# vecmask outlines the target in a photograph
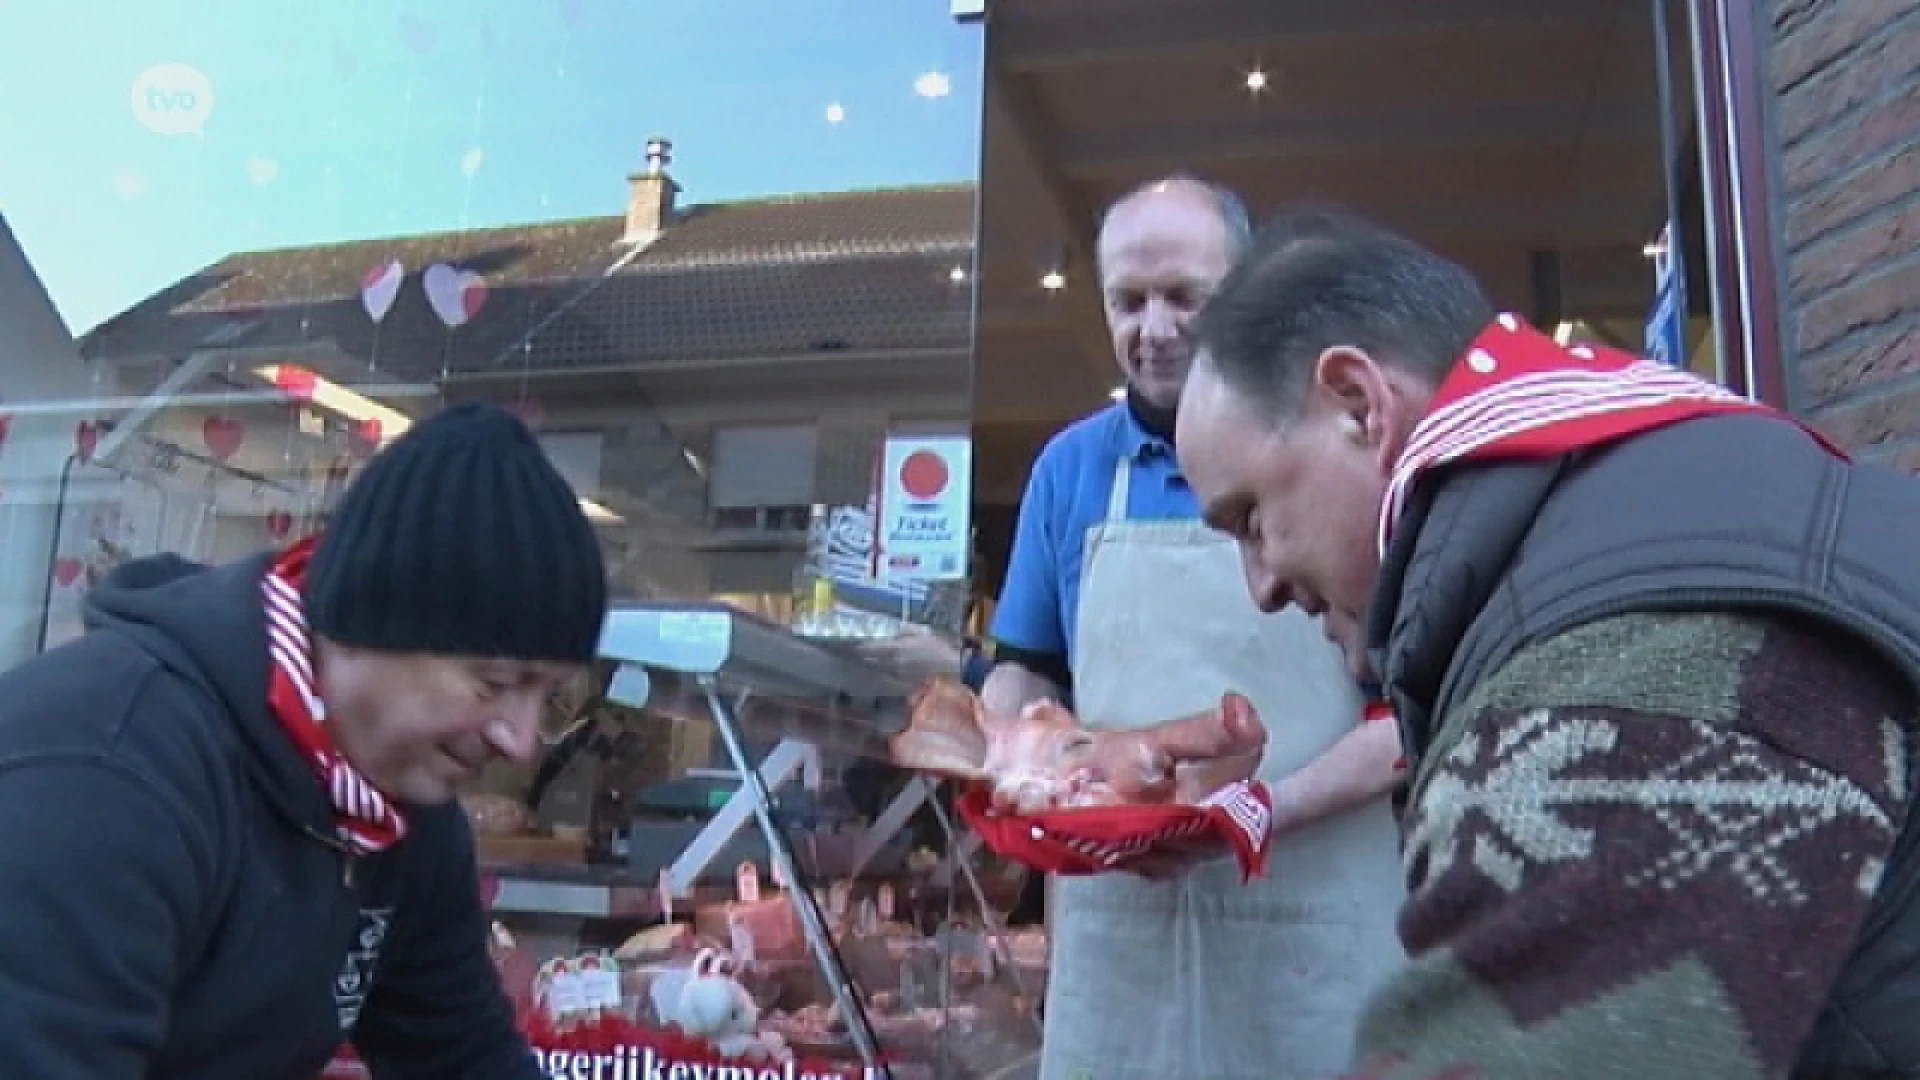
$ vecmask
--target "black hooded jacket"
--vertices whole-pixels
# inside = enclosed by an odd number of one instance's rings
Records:
[[[489,956],[471,834],[459,806],[407,807],[410,834],[386,853],[354,857],[336,843],[325,792],[266,707],[269,663],[260,586],[267,555],[212,570],[168,555],[124,565],[89,596],[86,635],[0,675],[0,1077],[78,1080],[314,1080],[341,1043],[351,1039],[376,1077],[412,1080],[536,1080],[541,1074],[518,1032]]]

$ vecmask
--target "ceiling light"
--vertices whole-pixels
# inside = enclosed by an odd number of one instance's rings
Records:
[[[1643,256],[1653,260],[1659,258],[1667,254],[1667,245],[1660,241],[1652,241],[1643,246]]]
[[[1245,87],[1251,92],[1258,93],[1263,91],[1267,88],[1269,80],[1265,72],[1257,68],[1245,74]]]
[[[1040,286],[1047,291],[1058,291],[1066,288],[1066,279],[1064,273],[1055,269],[1046,272],[1040,279]]]
[[[1109,393],[1109,398],[1116,403],[1123,401],[1127,395],[1127,387],[1124,385],[1113,388]]]
[[[825,119],[829,124],[837,125],[843,122],[845,118],[845,108],[837,102],[828,106],[825,111]]]
[[[962,283],[966,281],[967,277],[967,272],[964,267],[956,266],[951,269],[949,273],[949,280],[955,283]]]

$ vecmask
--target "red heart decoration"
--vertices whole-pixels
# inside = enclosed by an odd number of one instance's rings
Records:
[[[266,524],[269,535],[276,539],[284,538],[291,530],[293,523],[293,517],[288,511],[277,509],[268,513],[266,517]]]
[[[379,323],[392,308],[404,279],[405,269],[399,260],[391,260],[373,267],[363,276],[361,287],[361,297],[364,310],[375,323]]]
[[[91,461],[97,448],[99,437],[99,427],[93,421],[83,421],[76,425],[74,434],[75,442],[75,453],[78,460],[83,463]]]
[[[83,568],[80,560],[73,558],[63,558],[56,561],[54,568],[54,578],[63,587],[71,586],[79,578]]]
[[[463,286],[461,294],[462,309],[469,320],[476,316],[484,306],[489,294],[487,284],[477,278]]]
[[[218,461],[225,462],[238,450],[244,439],[244,427],[239,421],[220,415],[206,417],[202,427],[203,440],[210,451]]]
[[[312,371],[298,366],[283,364],[277,367],[275,374],[276,387],[291,400],[300,403],[310,402],[318,380]]]
[[[457,328],[473,319],[485,305],[488,295],[488,288],[482,275],[445,264],[433,264],[422,273],[422,286],[431,309],[444,325],[451,329]]]
[[[369,448],[376,448],[380,446],[383,433],[383,427],[378,417],[369,417],[361,422],[356,429],[356,434]]]

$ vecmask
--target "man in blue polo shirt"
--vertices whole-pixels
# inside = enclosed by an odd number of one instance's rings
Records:
[[[1235,544],[1204,524],[1173,453],[1174,414],[1191,358],[1186,328],[1250,238],[1248,214],[1234,195],[1184,175],[1140,187],[1109,208],[1098,243],[1100,285],[1115,355],[1126,382],[1125,399],[1064,429],[1041,451],[1021,505],[1009,572],[992,627],[998,661],[982,689],[987,706],[1009,716],[1040,697],[1069,702],[1090,727],[1135,728],[1198,711],[1233,689],[1251,697],[1272,733],[1258,774],[1275,792],[1275,833],[1269,875],[1243,886],[1231,860],[1213,860],[1163,883],[1123,874],[1059,880],[1047,912],[1053,945],[1040,1080],[1263,1080],[1336,1077],[1351,1059],[1355,1028],[1366,998],[1405,960],[1393,928],[1403,889],[1388,793],[1396,782],[1397,736],[1392,724],[1364,724],[1356,682],[1315,618],[1295,610],[1264,616],[1250,602]]]

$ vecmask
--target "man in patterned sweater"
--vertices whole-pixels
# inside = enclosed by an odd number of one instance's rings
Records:
[[[1562,345],[1492,308],[1467,272],[1393,233],[1333,212],[1299,211],[1272,223],[1228,278],[1195,327],[1200,349],[1179,413],[1179,459],[1213,526],[1236,537],[1256,601],[1321,614],[1357,672],[1383,681],[1398,713],[1411,772],[1401,801],[1409,895],[1399,926],[1414,963],[1374,1001],[1360,1035],[1354,1077],[1714,1079],[1920,1076],[1920,825],[1910,824],[1916,769],[1916,683],[1920,681],[1920,592],[1912,569],[1920,533],[1920,483],[1856,464],[1789,420],[1685,374],[1607,350]]]

